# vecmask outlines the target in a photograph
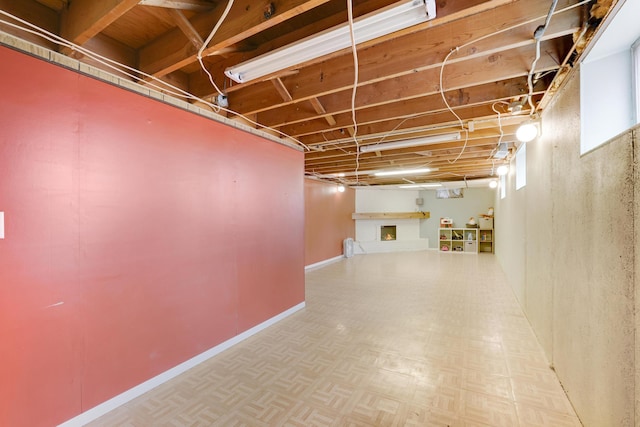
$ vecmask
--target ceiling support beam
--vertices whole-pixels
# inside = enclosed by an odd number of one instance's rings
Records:
[[[438,72],[444,59],[455,45],[444,45],[437,40],[446,40],[450,38],[451,26],[438,26],[369,48],[359,54],[359,85],[373,84],[434,69]],[[505,20],[505,26],[521,23],[522,25],[498,34],[494,37],[485,38],[463,49],[450,57],[445,70],[445,77],[449,72],[449,68],[458,62],[491,55],[497,58],[504,52],[516,48],[534,46],[533,33],[538,25],[545,20],[523,23],[522,8],[526,8],[528,13],[548,13],[548,1],[532,0],[525,3],[515,2],[511,5],[501,8],[500,17]],[[344,55],[303,69],[297,74],[286,79],[288,86],[297,90],[292,91],[293,102],[298,102],[313,97],[324,96],[331,93],[350,89],[353,83],[353,66],[351,61],[346,61]],[[240,112],[261,112],[265,105],[282,106],[269,99],[268,86],[259,83],[248,85],[235,85],[229,89],[230,104]],[[466,34],[469,39],[481,38],[495,33],[496,11],[489,11],[460,20],[461,33]],[[573,9],[555,16],[545,34],[545,39],[552,39],[572,34],[581,27],[581,14],[579,9]],[[192,82],[196,94],[200,94],[196,78]],[[211,88],[204,85],[201,90],[207,91]],[[425,40],[433,42],[425,44]]]
[[[141,0],[139,4],[147,6],[159,7],[171,9],[186,10],[198,12],[201,12],[213,9],[216,5],[217,2],[213,2],[206,0]]]
[[[195,47],[196,49],[200,49],[204,42],[200,35],[191,24],[190,22],[180,10],[170,9],[170,14],[174,20],[175,23],[179,28]]]
[[[61,29],[61,36],[66,39],[78,45],[82,45],[88,40],[92,38],[103,30],[112,23],[138,4],[139,0],[73,0],[67,8],[63,10],[61,20],[62,24]]]
[[[264,9],[249,1],[239,2],[232,7],[228,15],[207,47],[203,52],[203,56],[215,55],[255,34],[270,28],[324,3],[330,0],[286,0],[279,3],[276,13],[267,20],[264,15]],[[156,76],[164,75],[197,61],[197,50],[185,46],[184,38],[181,29],[169,32],[150,43],[140,51],[140,67],[143,72]],[[193,28],[200,34],[208,34],[220,18],[227,2],[223,2],[211,12],[197,15],[191,21]]]
[[[455,63],[448,67],[444,82],[447,91],[525,76],[528,72],[527,68],[535,56],[535,48],[533,44],[525,48],[517,49],[499,56],[492,56]],[[439,69],[430,69],[424,72],[416,73],[374,84],[359,87],[356,109],[362,109],[385,105],[420,97],[439,94]],[[342,93],[334,93],[323,98],[325,108],[331,113],[335,111],[345,112],[350,110],[350,100]],[[283,126],[280,130],[292,136],[307,134],[318,123],[303,122],[290,126]],[[538,62],[537,71],[555,70],[557,65],[553,59],[547,55],[543,55]],[[233,106],[233,100],[230,96],[230,102]],[[323,138],[319,137],[317,141],[321,142]],[[475,71],[469,74],[470,69]]]
[[[331,115],[327,113],[325,109],[321,103],[318,98],[311,98],[309,101],[317,114],[322,115],[330,126],[335,126],[336,122],[335,118]]]
[[[526,76],[466,87],[445,92],[445,95],[452,109],[464,105],[471,105],[496,101],[509,98],[522,96],[528,92]],[[433,93],[409,99],[398,99],[386,104],[384,109],[364,107],[358,111],[358,122],[365,123],[386,120],[390,117],[405,117],[407,111],[425,111],[440,110],[446,108],[439,93]],[[278,109],[266,111],[259,114],[260,122],[268,126],[275,127],[288,126],[287,130],[301,136],[296,129],[297,124],[307,123],[317,118],[310,112],[295,108],[295,103]],[[347,120],[352,121],[350,106],[346,103],[339,103],[342,108],[332,109],[338,105],[331,103],[331,113],[338,123],[330,126],[341,128],[347,124]],[[319,131],[331,130],[318,123],[306,125],[306,132],[313,132],[310,128],[317,127]],[[540,80],[535,84],[534,91],[546,90],[545,82]],[[349,115],[348,119],[340,120],[338,115]],[[327,114],[326,108],[324,112],[319,114]]]
[[[280,95],[285,102],[288,102],[292,100],[291,94],[289,92],[280,78],[273,78],[275,79],[271,79],[271,81],[279,95]]]

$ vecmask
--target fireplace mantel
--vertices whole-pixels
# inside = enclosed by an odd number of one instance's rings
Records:
[[[430,218],[430,212],[381,212],[377,213],[352,213],[352,219],[358,220],[375,219],[426,219]]]

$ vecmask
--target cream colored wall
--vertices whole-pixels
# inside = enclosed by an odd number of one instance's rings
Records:
[[[552,176],[553,144],[552,139],[548,137],[527,145],[527,173],[529,177],[525,190],[527,210],[525,232],[527,236],[535,236],[526,240],[526,249],[527,257],[532,260],[532,268],[527,268],[525,272],[526,292],[525,302],[522,304],[543,348],[547,355],[551,355],[553,347],[552,333],[553,327],[553,275],[550,267],[554,261],[554,233],[552,225]],[[558,122],[544,121],[543,131],[545,135],[552,135],[557,134],[559,130],[554,129]]]
[[[527,210],[521,208],[525,202],[525,188],[515,191],[515,162],[512,162],[506,177],[507,198],[495,203],[499,208],[494,210],[494,227],[496,231],[496,245],[495,252],[499,257],[504,271],[520,304],[524,307],[525,297],[525,271],[526,254],[525,247],[526,240],[525,230]],[[500,191],[497,192],[499,198]]]
[[[527,147],[527,187],[515,192],[510,176],[506,199],[496,201],[496,229],[498,238],[496,253],[529,320],[572,403],[585,426],[634,426],[635,387],[635,303],[634,248],[638,240],[634,238],[634,164],[632,136],[628,133],[585,155],[580,156],[580,120],[579,77],[576,73],[561,90],[558,97],[543,113],[543,136]]]

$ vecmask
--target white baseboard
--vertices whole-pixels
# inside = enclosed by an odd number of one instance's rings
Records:
[[[305,266],[305,272],[314,269],[326,266],[327,265],[341,260],[344,259],[344,258],[345,257],[342,255],[335,257],[322,261],[312,264]]]
[[[91,422],[126,403],[181,374],[227,349],[259,332],[285,318],[305,307],[305,301],[232,338],[186,361],[140,384],[96,406],[61,424],[57,427],[78,427],[83,426]]]

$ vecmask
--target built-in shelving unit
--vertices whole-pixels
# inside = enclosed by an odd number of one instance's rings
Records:
[[[479,232],[478,244],[478,248],[479,252],[486,253],[493,253],[494,245],[494,229],[480,229]]]
[[[469,253],[478,253],[478,228],[439,228],[439,250],[442,252]]]

